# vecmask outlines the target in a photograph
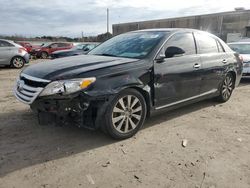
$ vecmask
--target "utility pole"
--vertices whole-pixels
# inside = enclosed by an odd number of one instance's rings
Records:
[[[82,42],[84,42],[83,39],[84,38],[83,31],[81,32]]]
[[[107,33],[109,33],[109,8],[107,8]]]

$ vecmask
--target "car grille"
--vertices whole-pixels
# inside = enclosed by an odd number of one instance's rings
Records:
[[[30,76],[22,73],[17,81],[17,82],[14,89],[14,93],[17,99],[22,102],[26,104],[32,104],[33,102],[38,96],[42,91],[47,84],[50,83],[50,80],[46,80]]]

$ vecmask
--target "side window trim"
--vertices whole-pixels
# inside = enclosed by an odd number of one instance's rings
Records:
[[[225,53],[225,49],[224,48],[218,39],[216,39],[217,46],[218,48],[218,52],[220,53]],[[221,48],[222,50],[222,52],[219,50]],[[220,48],[219,47],[220,45]]]
[[[156,60],[161,54],[162,50],[166,44],[170,39],[170,38],[176,34],[177,33],[173,33],[167,37],[166,36],[166,40],[165,40],[157,51],[153,59],[154,60]]]
[[[193,40],[195,47],[195,53],[193,54],[189,54],[184,56],[190,56],[197,55],[198,53],[196,41],[194,37],[194,36],[193,32],[187,31],[183,32],[176,32],[171,35],[164,41],[162,45],[159,49],[159,50],[156,54],[154,58],[154,60],[158,59],[156,58],[160,56],[164,48],[170,39],[176,35],[177,34],[192,34],[193,38]]]
[[[195,46],[196,56],[198,53],[198,49],[197,42],[193,31],[192,33]]]

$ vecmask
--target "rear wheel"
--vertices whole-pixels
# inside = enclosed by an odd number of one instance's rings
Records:
[[[48,53],[46,52],[41,52],[41,58],[44,59],[48,58]]]
[[[120,93],[113,99],[106,112],[105,132],[106,132],[112,137],[116,139],[125,139],[130,137],[137,133],[143,124],[146,116],[146,103],[144,98],[137,90],[131,89],[127,89]]]
[[[19,69],[23,67],[25,63],[24,59],[21,57],[14,57],[11,61],[11,66],[15,68]]]
[[[228,74],[227,74],[224,80],[220,90],[220,94],[217,98],[218,101],[221,102],[225,102],[229,100],[232,94],[234,87],[235,82],[234,79],[233,75],[230,73]]]

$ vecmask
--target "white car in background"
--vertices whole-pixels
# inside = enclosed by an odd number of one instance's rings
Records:
[[[29,58],[30,56],[25,48],[14,42],[9,40],[0,39],[0,65],[3,66],[10,66],[16,68],[21,68],[27,63],[29,63]]]
[[[243,59],[243,77],[250,77],[250,42],[233,42],[228,44],[231,48],[231,49],[235,51],[241,55]]]

